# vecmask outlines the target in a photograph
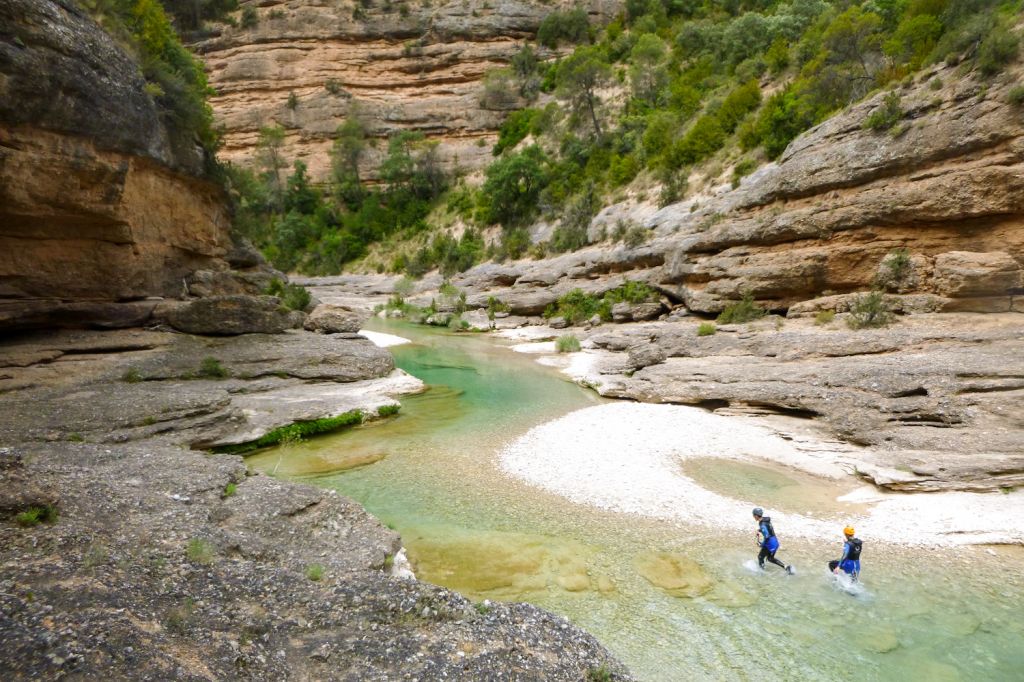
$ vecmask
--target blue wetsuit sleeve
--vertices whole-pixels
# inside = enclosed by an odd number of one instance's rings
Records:
[[[766,523],[762,522],[759,525],[759,531],[762,537],[762,543],[767,542],[769,536]]]
[[[850,542],[844,542],[843,553],[841,558],[841,562],[846,560],[849,554],[850,548]]]

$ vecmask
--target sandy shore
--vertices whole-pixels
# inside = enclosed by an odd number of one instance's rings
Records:
[[[734,499],[706,489],[683,473],[682,464],[689,459],[714,457],[755,463],[769,461],[832,479],[856,480],[849,476],[851,450],[823,440],[784,438],[778,431],[754,418],[717,415],[694,407],[618,402],[583,409],[536,427],[504,449],[499,458],[504,471],[582,504],[661,519],[740,530],[751,529],[750,508],[763,505],[787,536],[834,540],[840,527],[852,522],[863,539],[913,545],[946,545],[988,543],[1024,543],[1024,491],[988,494],[959,492],[908,494],[885,494],[868,485],[858,485],[843,501],[859,503],[859,514],[842,513],[842,501],[836,501],[836,513],[811,516],[773,511],[773,499]]]

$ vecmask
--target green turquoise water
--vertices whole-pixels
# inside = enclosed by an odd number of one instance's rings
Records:
[[[426,393],[404,398],[400,416],[347,432],[262,452],[248,459],[253,467],[281,476],[314,482],[352,497],[401,533],[419,578],[459,590],[471,598],[527,601],[565,615],[594,634],[643,680],[1022,680],[1024,671],[1024,551],[1014,547],[914,550],[865,541],[864,594],[854,596],[835,588],[823,565],[839,548],[787,541],[782,527],[779,557],[798,566],[797,576],[749,570],[756,551],[750,534],[725,532],[604,512],[571,503],[505,476],[495,464],[500,447],[536,424],[602,401],[596,395],[562,379],[557,373],[482,336],[452,333],[377,321],[373,328],[411,338],[415,343],[392,348],[399,366],[431,385]],[[772,499],[814,511],[828,511],[844,487],[776,467],[752,466],[710,458],[689,463],[683,472],[712,490],[745,498]]]

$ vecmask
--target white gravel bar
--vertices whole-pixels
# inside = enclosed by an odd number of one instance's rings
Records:
[[[860,537],[909,545],[945,545],[991,543],[1024,543],[1024,490],[1008,494],[953,492],[909,494],[886,494],[866,485],[843,499],[869,505],[869,511],[856,515],[844,514],[828,520],[772,510],[772,500],[733,499],[703,488],[684,474],[680,465],[685,459],[714,457],[755,462],[767,460],[829,477],[846,475],[840,463],[850,455],[846,449],[829,458],[829,443],[794,443],[752,418],[719,415],[688,406],[616,402],[579,410],[536,427],[506,447],[500,454],[500,466],[508,473],[579,503],[614,511],[714,527],[742,530],[751,529],[750,508],[764,505],[787,535],[813,539],[835,539],[838,524],[854,523]]]
[[[403,337],[386,333],[367,330],[360,330],[359,334],[365,337],[379,347],[384,348],[410,343],[410,339]]]

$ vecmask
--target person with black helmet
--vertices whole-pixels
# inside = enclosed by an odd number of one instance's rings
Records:
[[[753,509],[752,513],[758,527],[755,537],[760,550],[758,557],[759,566],[763,571],[766,560],[784,569],[787,573],[792,574],[793,570],[792,565],[787,565],[775,558],[775,554],[779,547],[779,542],[772,525],[770,517],[764,516],[762,508],[758,507]]]

